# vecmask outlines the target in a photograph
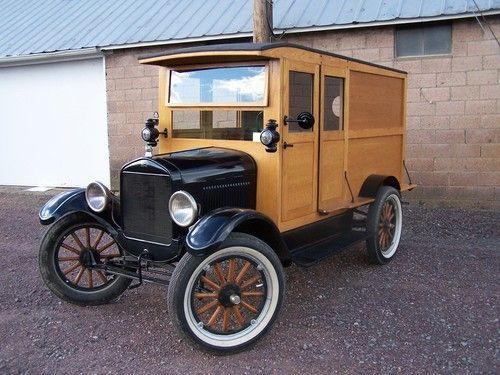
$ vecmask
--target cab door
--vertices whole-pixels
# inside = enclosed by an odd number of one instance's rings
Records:
[[[318,195],[318,213],[325,215],[336,209],[343,205],[345,190],[344,172],[345,168],[344,164],[345,158],[344,101],[344,92],[346,72],[345,69],[336,68],[323,65],[321,71],[321,106],[319,126],[319,172]]]
[[[285,60],[284,65],[284,86],[283,107],[284,115],[291,120],[297,119],[298,115],[303,112],[310,112],[315,118],[315,124],[309,129],[303,129],[298,122],[286,122],[283,127],[282,178],[282,204],[281,211],[282,221],[285,222],[313,214],[317,212],[318,182],[318,172],[319,98],[319,66],[315,64]]]

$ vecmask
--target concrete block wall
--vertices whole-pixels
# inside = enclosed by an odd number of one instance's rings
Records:
[[[489,31],[484,33],[475,19],[452,21],[452,54],[443,56],[408,58],[394,58],[394,28],[386,27],[285,35],[285,40],[405,70],[409,72],[407,119],[407,165],[415,182],[420,185],[409,197],[426,202],[437,202],[442,205],[485,207],[500,207],[500,54],[498,45]],[[116,51],[106,57],[109,135],[113,187],[118,188],[118,169],[128,160],[143,155],[145,143],[139,138],[145,119],[157,108],[158,69],[151,66],[142,66],[137,63],[137,55],[174,47],[157,47],[157,48]],[[487,18],[496,35],[500,35],[500,16]]]
[[[108,117],[108,131],[110,152],[111,184],[114,189],[119,189],[119,170],[128,161],[143,155],[145,143],[141,138],[140,133],[147,118],[151,117],[158,107],[158,67],[138,64],[138,56],[149,52],[153,52],[166,48],[155,48],[153,49],[137,49],[113,51],[105,56],[107,95]]]

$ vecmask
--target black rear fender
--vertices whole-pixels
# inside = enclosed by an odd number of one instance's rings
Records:
[[[291,260],[288,248],[284,242],[278,229],[271,219],[264,215],[254,210],[249,209],[227,208],[221,208],[213,211],[201,218],[190,230],[186,239],[186,250],[191,254],[195,256],[206,256],[216,251],[231,232],[242,232],[255,236],[268,244],[276,253],[284,265],[290,264]]]
[[[371,175],[366,178],[360,190],[359,195],[361,197],[371,198],[375,198],[380,187],[385,186],[393,186],[396,190],[400,191],[401,187],[399,182],[396,177],[392,176],[382,175]]]

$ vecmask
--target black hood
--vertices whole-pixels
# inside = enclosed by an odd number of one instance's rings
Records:
[[[243,152],[230,149],[211,147],[206,148],[202,148],[157,155],[153,159],[169,170],[175,169],[180,175],[183,183],[189,184],[205,182],[208,180],[212,181],[223,180],[228,178],[256,176],[256,166],[255,162],[251,156]]]

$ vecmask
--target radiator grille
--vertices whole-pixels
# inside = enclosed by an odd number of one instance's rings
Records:
[[[166,244],[171,242],[172,236],[172,224],[168,208],[168,202],[171,195],[171,183],[170,176],[166,175],[156,175],[125,172],[122,176],[121,207],[122,207],[122,222],[125,234],[128,237],[137,238]]]

